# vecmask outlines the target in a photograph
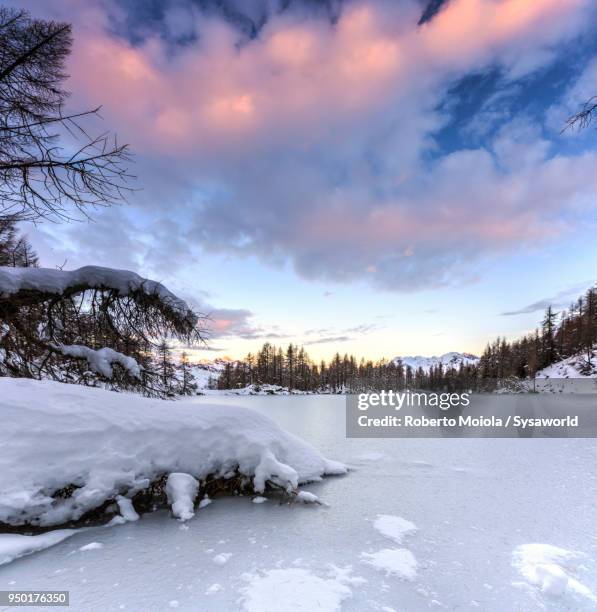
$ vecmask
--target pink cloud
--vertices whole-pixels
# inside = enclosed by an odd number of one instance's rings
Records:
[[[515,50],[542,50],[577,31],[587,0],[533,0],[452,0],[434,19],[418,29],[416,4],[367,2],[348,4],[337,24],[288,16],[272,18],[256,39],[238,45],[238,32],[220,20],[189,13],[193,28],[199,35],[198,41],[173,51],[162,39],[151,37],[136,46],[105,31],[102,20],[76,24],[76,42],[71,69],[73,89],[92,103],[100,102],[134,146],[177,154],[189,152],[208,153],[232,147],[260,146],[283,138],[300,136],[303,141],[325,137],[328,125],[345,125],[382,109],[391,100],[395,102],[426,93],[456,71],[465,71],[496,60],[512,65]]]
[[[462,278],[476,261],[553,238],[574,224],[574,216],[597,192],[596,155],[549,158],[549,145],[537,131],[520,125],[504,130],[483,148],[458,151],[430,163],[425,157],[436,147],[433,136],[447,118],[437,108],[450,86],[469,73],[498,65],[514,79],[550,62],[554,47],[583,32],[590,0],[450,0],[431,21],[418,28],[419,2],[397,2],[351,1],[335,24],[294,12],[272,16],[255,38],[248,39],[223,20],[190,9],[169,19],[176,29],[197,34],[197,39],[175,47],[154,33],[135,45],[109,32],[105,15],[95,19],[96,5],[64,2],[66,17],[76,19],[75,48],[70,69],[77,105],[104,104],[104,115],[144,158],[161,160],[173,185],[176,171],[190,184],[187,195],[161,193],[155,208],[186,218],[179,240],[211,250],[255,254],[267,261],[292,261],[297,271],[308,278],[367,279],[386,288],[412,289]],[[217,333],[226,334],[236,323],[223,316],[215,322]],[[160,181],[152,165],[151,185]]]

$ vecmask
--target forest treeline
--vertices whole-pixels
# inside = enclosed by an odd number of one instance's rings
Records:
[[[411,388],[448,391],[465,389],[490,390],[504,382],[533,379],[538,371],[571,356],[578,356],[577,365],[580,374],[588,374],[594,371],[596,358],[595,347],[597,340],[597,287],[592,287],[567,309],[558,313],[549,305],[539,327],[534,332],[514,341],[498,338],[487,346],[476,365],[462,363],[457,367],[446,368],[440,364],[426,371],[421,368],[415,369],[396,360],[371,361],[337,353],[331,361],[314,362],[303,347],[290,344],[285,350],[266,342],[256,354],[249,354],[241,361],[227,363],[219,379],[213,379],[212,386],[221,389],[241,388],[250,385],[274,385],[304,392],[355,393],[370,390],[393,389],[397,390]]]

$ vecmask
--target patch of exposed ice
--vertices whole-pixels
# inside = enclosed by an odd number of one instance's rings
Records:
[[[369,453],[364,453],[357,456],[357,459],[361,461],[374,462],[379,461],[386,457],[385,453],[377,452],[367,452]]]

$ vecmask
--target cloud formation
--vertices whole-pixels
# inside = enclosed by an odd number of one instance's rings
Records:
[[[576,300],[579,294],[592,285],[590,281],[576,284],[561,291],[553,296],[541,299],[519,309],[501,313],[502,316],[513,316],[523,314],[527,314],[544,311],[550,306],[554,308],[564,308],[569,306],[571,302]]]
[[[104,104],[104,114],[140,154],[140,179],[161,183],[161,195],[144,194],[138,202],[140,215],[171,216],[167,229],[173,242],[208,251],[253,255],[268,263],[291,262],[297,273],[306,278],[339,281],[366,280],[378,288],[407,291],[469,281],[487,258],[555,238],[575,226],[597,191],[596,154],[557,155],[537,119],[511,124],[509,116],[490,117],[502,126],[495,137],[474,149],[439,150],[436,136],[451,119],[445,103],[451,88],[467,75],[494,70],[510,85],[549,65],[560,48],[582,33],[593,8],[588,0],[455,0],[431,3],[427,18],[421,19],[421,2],[406,0],[396,2],[353,0],[323,15],[307,9],[309,3],[292,2],[291,10],[262,12],[263,3],[251,3],[253,28],[239,27],[239,18],[201,10],[192,2],[171,3],[162,15],[160,31],[149,29],[136,40],[119,35],[126,18],[118,4],[63,2],[62,17],[76,20],[76,42],[70,72],[77,105]]]

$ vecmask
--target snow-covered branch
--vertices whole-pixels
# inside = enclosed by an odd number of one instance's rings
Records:
[[[112,366],[116,363],[123,367],[128,374],[136,379],[140,379],[142,369],[135,359],[107,347],[95,350],[82,345],[50,345],[51,349],[65,356],[77,359],[82,359],[86,360],[89,366],[90,370],[108,379],[112,379],[113,375],[113,370]]]
[[[158,299],[191,327],[197,324],[198,318],[186,302],[176,296],[159,282],[144,278],[134,272],[97,266],[86,266],[72,271],[44,268],[28,268],[0,267],[0,298],[18,298],[20,294],[31,292],[44,294],[69,295],[87,290],[111,290],[117,293],[119,297],[131,297],[137,294],[141,294]]]
[[[171,339],[188,344],[203,341],[200,317],[181,299],[159,282],[144,278],[134,272],[95,266],[88,266],[70,271],[53,269],[0,267],[0,319],[10,330],[0,341],[0,348],[4,351],[0,374],[93,384],[98,379],[116,389],[139,390],[148,395],[166,396],[170,394],[174,372],[171,367],[165,367],[166,359],[153,363],[153,356],[159,345],[167,348],[166,340]],[[112,370],[115,363],[123,367],[117,371]]]

